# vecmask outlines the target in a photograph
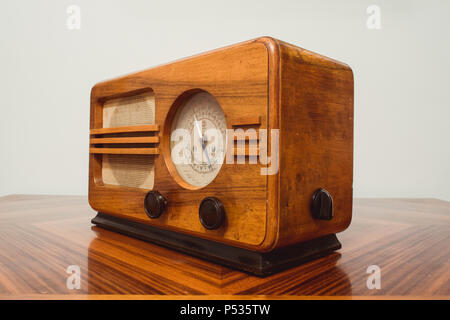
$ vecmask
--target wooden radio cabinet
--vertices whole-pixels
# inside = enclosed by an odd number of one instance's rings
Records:
[[[92,221],[98,226],[170,247],[193,255],[259,275],[265,275],[326,254],[341,247],[335,235],[350,226],[352,211],[353,140],[353,73],[348,65],[266,36],[96,84],[91,92],[89,173],[89,203],[99,213]],[[194,136],[185,139],[186,132]]]

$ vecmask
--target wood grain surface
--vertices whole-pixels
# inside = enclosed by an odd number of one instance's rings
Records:
[[[98,211],[137,222],[199,237],[258,250],[268,250],[276,240],[276,224],[271,224],[273,231],[266,231],[269,221],[274,220],[277,212],[268,208],[267,193],[268,176],[260,175],[260,165],[224,163],[214,182],[201,189],[186,184],[178,174],[171,159],[170,136],[172,121],[177,109],[188,96],[200,90],[206,91],[213,95],[224,111],[226,116],[227,128],[256,124],[261,128],[268,129],[270,120],[268,113],[269,69],[270,61],[266,43],[270,39],[259,39],[205,53],[96,84],[91,90],[91,115],[90,132],[91,138],[103,138],[98,133],[116,133],[127,132],[120,128],[103,128],[103,106],[112,99],[142,94],[150,89],[154,93],[155,105],[155,125],[159,130],[159,144],[152,147],[137,146],[133,148],[125,147],[108,148],[94,147],[89,148],[90,157],[89,201],[92,207]],[[169,203],[165,212],[159,219],[149,219],[145,213],[144,202],[148,189],[122,187],[109,185],[102,180],[102,153],[131,154],[155,154],[154,163],[154,189],[161,193]],[[227,211],[225,222],[218,230],[208,230],[203,227],[198,218],[198,208],[202,200],[209,196],[218,196],[223,203]]]
[[[349,226],[352,215],[353,140],[353,72],[348,65],[270,37],[261,37],[99,83],[92,88],[91,97],[89,202],[93,208],[100,212],[144,224],[259,252],[268,252],[287,246],[342,231]],[[216,177],[206,186],[201,188],[187,184],[177,172],[171,159],[170,136],[174,116],[180,106],[193,94],[204,90],[216,98],[225,114],[227,129],[252,129],[258,132],[259,142],[258,148],[242,147],[228,149],[232,160],[239,153],[247,159],[238,165],[225,161]],[[138,97],[149,90],[154,98],[155,112],[155,125],[159,127],[159,142],[156,146],[92,145],[92,139],[106,138],[98,134],[127,132],[120,128],[104,128],[104,106],[121,97]],[[160,192],[168,202],[166,212],[157,219],[148,219],[144,207],[144,198],[149,190],[109,185],[102,178],[102,154],[154,154],[154,190]],[[225,222],[215,230],[206,230],[198,219],[198,209],[202,199],[213,196],[219,198],[226,210]],[[314,219],[310,212],[312,195],[320,188],[326,189],[333,197],[333,220]],[[256,157],[260,150],[270,156],[270,166]],[[270,138],[266,139],[258,130],[268,130]],[[270,167],[269,175],[261,174],[261,169],[266,170]],[[270,139],[275,132],[277,140]]]
[[[42,299],[53,298],[76,299],[127,299],[131,298],[172,299],[216,299],[251,298],[255,299],[276,298],[290,299],[341,298],[355,299],[368,296],[372,298],[450,298],[450,203],[433,199],[354,199],[354,217],[351,226],[338,236],[344,247],[336,253],[266,278],[259,278],[195,258],[158,246],[94,227],[89,222],[97,213],[90,208],[85,197],[69,196],[45,196],[11,195],[0,198],[0,299]],[[81,289],[72,291],[66,287],[67,274],[66,270],[69,265],[79,265],[81,272]],[[378,265],[381,269],[381,290],[369,290],[365,284],[369,275],[365,272],[370,265]]]

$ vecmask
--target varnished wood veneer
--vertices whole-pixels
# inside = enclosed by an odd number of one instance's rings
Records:
[[[159,137],[157,136],[151,136],[147,137],[131,137],[109,138],[91,138],[90,141],[91,144],[122,144],[129,143],[127,144],[138,143],[158,143],[159,141]]]
[[[358,299],[362,297],[374,299],[450,299],[450,202],[433,199],[354,199],[354,217],[350,227],[338,235],[343,246],[338,252],[266,278],[256,277],[149,243],[91,226],[90,221],[96,214],[86,202],[86,197],[69,196],[23,195],[0,196],[0,299],[236,299],[263,299],[267,298],[284,299]],[[66,270],[69,265],[78,265],[81,270],[81,290],[71,290],[66,287],[67,274]],[[381,268],[381,290],[369,290],[366,285],[367,277],[367,267],[375,264]]]
[[[102,105],[109,99],[151,88],[155,96],[155,123],[160,126],[160,142],[157,146],[161,153],[154,159],[155,175],[154,190],[158,190],[170,202],[166,212],[158,219],[150,220],[145,213],[143,206],[144,197],[149,190],[112,187],[103,183],[101,175],[101,158],[94,154],[90,154],[90,168],[89,201],[96,210],[119,217],[158,227],[244,247],[265,248],[261,244],[275,235],[267,231],[267,216],[275,215],[275,211],[268,211],[266,195],[267,189],[267,177],[259,175],[259,166],[224,164],[214,182],[202,189],[187,187],[177,178],[170,159],[169,142],[170,124],[167,120],[168,116],[174,113],[174,105],[177,100],[188,92],[200,89],[211,93],[226,112],[228,129],[235,123],[242,123],[241,119],[247,119],[251,122],[259,122],[261,128],[268,128],[267,116],[268,68],[268,52],[264,41],[251,41],[244,44],[196,56],[134,74],[98,84],[92,89],[91,100],[91,131],[102,127]],[[226,226],[218,230],[205,230],[198,219],[198,207],[201,200],[208,196],[219,196],[227,210]],[[238,200],[245,194],[245,201]],[[245,56],[246,64],[241,62]]]
[[[157,148],[90,148],[89,150],[91,154],[133,154],[152,155],[159,154],[159,149]]]
[[[119,133],[140,132],[152,132],[159,131],[159,125],[140,125],[136,126],[117,127],[107,128],[94,128],[90,130],[90,134],[93,135],[98,135],[115,133]]]
[[[157,227],[260,252],[266,252],[285,246],[342,231],[348,226],[351,220],[352,177],[353,167],[353,73],[347,65],[269,37],[263,37],[97,84],[91,91],[91,134],[116,132],[102,127],[102,105],[110,99],[151,90],[155,103],[155,123],[160,126],[158,147],[159,152],[154,161],[155,183],[153,189],[164,195],[168,202],[167,211],[160,218],[149,220],[143,207],[145,194],[150,190],[114,187],[103,183],[101,173],[102,158],[94,153],[125,152],[130,148],[116,149],[95,148],[90,156],[89,201],[95,210],[122,218]],[[225,163],[212,183],[201,189],[186,184],[177,174],[171,161],[169,145],[171,121],[177,108],[188,95],[202,89],[213,95],[224,111],[228,128],[280,129],[280,163],[278,173],[268,176],[260,175],[261,166],[249,163],[251,148],[247,145],[241,149],[247,163],[237,165]],[[209,196],[219,197],[226,209],[226,223],[218,230],[205,230],[198,218],[198,208],[201,200]],[[325,188],[332,194],[334,203],[334,218],[329,221],[313,219],[310,211],[311,197],[318,188]],[[237,154],[238,147],[229,151]],[[271,150],[270,139],[267,150]]]

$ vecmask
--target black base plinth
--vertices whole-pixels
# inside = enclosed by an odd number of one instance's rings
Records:
[[[154,227],[120,218],[99,212],[96,217],[92,219],[92,223],[100,227],[117,232],[143,240],[151,242],[220,264],[260,276],[266,276],[311,260],[331,253],[336,250],[342,247],[335,234],[328,235],[323,237],[277,249],[270,252],[261,253],[251,251],[196,237]]]

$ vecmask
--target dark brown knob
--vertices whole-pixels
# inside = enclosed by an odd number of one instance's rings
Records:
[[[312,216],[316,219],[327,220],[331,220],[333,216],[333,200],[330,194],[324,189],[319,189],[313,194],[312,199],[312,206],[311,204]]]
[[[148,192],[145,198],[144,204],[144,208],[146,213],[149,217],[153,219],[157,218],[165,211],[167,204],[167,202],[165,198],[157,191],[152,191]]]
[[[200,221],[205,228],[211,230],[219,228],[223,224],[225,217],[225,210],[223,205],[219,199],[214,197],[208,197],[203,199],[200,205],[199,210],[199,217]]]

